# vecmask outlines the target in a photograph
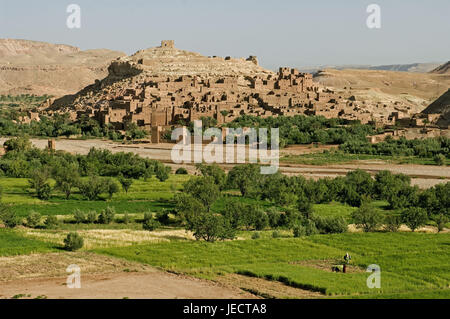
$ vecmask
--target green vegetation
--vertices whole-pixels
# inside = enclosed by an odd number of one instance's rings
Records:
[[[418,296],[430,294],[439,296],[443,294],[448,296],[449,268],[448,264],[449,252],[447,248],[450,239],[450,235],[440,235],[405,233],[352,233],[354,234],[317,235],[306,238],[294,238],[263,239],[213,243],[195,242],[175,242],[120,248],[98,249],[97,252],[140,262],[170,270],[192,274],[201,277],[211,278],[227,272],[244,274],[283,282],[289,285],[336,296],[359,297],[379,297],[416,292]],[[382,288],[371,290],[366,285],[367,274],[364,269],[371,264],[381,265],[382,273]],[[360,269],[348,274],[331,273],[331,268],[334,262],[339,261],[347,251],[352,255],[352,264]],[[330,271],[315,266],[318,261],[328,261]]]

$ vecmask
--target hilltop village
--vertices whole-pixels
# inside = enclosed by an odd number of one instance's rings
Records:
[[[397,101],[392,105],[381,104],[367,105],[365,101],[357,101],[354,96],[347,96],[314,83],[312,74],[300,72],[296,69],[281,67],[277,73],[260,68],[257,57],[251,56],[247,59],[238,59],[214,57],[205,57],[198,54],[176,49],[173,41],[162,41],[160,47],[139,51],[131,57],[119,58],[111,63],[108,77],[84,89],[75,95],[47,101],[43,107],[44,112],[49,115],[56,113],[68,113],[74,121],[86,115],[96,119],[102,124],[110,124],[117,130],[125,130],[128,123],[133,123],[150,132],[162,131],[167,128],[188,123],[203,117],[210,117],[216,119],[218,124],[227,123],[244,114],[260,117],[306,115],[319,115],[329,118],[341,118],[349,120],[358,120],[362,123],[373,123],[378,126],[384,126],[397,124],[410,127],[434,123],[440,115],[430,114],[413,115],[409,113],[407,105],[400,105]],[[29,113],[29,120],[39,118],[38,114]]]

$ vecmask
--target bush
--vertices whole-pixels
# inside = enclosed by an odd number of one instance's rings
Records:
[[[76,209],[74,212],[74,217],[75,223],[79,224],[84,223],[86,222],[87,218],[87,214],[79,209]]]
[[[86,219],[87,223],[94,224],[97,220],[97,212],[95,211],[89,211],[87,214]]]
[[[175,173],[177,175],[188,175],[188,171],[185,168],[181,167],[182,168],[178,168]]]
[[[302,225],[296,225],[293,230],[294,237],[296,238],[306,236],[306,228]]]
[[[399,229],[401,225],[402,221],[400,216],[396,215],[389,215],[385,216],[385,230],[391,232],[397,232]]]
[[[128,213],[125,213],[122,220],[122,223],[127,224],[131,223],[132,219],[131,221],[131,218]]]
[[[13,228],[20,224],[21,222],[20,218],[18,217],[16,213],[7,207],[2,205],[1,207],[0,205],[0,220],[4,223],[5,227],[9,228]]]
[[[34,211],[31,211],[28,215],[26,219],[26,223],[27,227],[31,228],[35,228],[39,226],[41,219],[41,215],[38,213]]]
[[[170,221],[169,212],[165,210],[161,211],[156,213],[156,219],[160,224],[164,225],[168,225]]]
[[[255,232],[253,233],[251,238],[254,240],[262,238],[261,237],[261,236],[259,232]]]
[[[107,207],[103,210],[102,210],[98,218],[99,223],[102,224],[109,224],[112,222],[113,222],[115,214],[115,209],[112,207]]]
[[[446,157],[442,154],[437,154],[434,158],[434,160],[436,164],[436,165],[440,166],[444,166],[446,161]]]
[[[144,215],[143,228],[144,230],[153,231],[160,227],[160,224],[157,220],[153,219],[153,213],[145,213]]]
[[[322,217],[318,216],[313,219],[319,233],[324,234],[343,233],[347,232],[348,228],[348,224],[344,217]]]
[[[443,214],[439,214],[434,216],[433,215],[433,219],[436,223],[438,230],[438,232],[440,232],[445,229],[445,224],[448,223],[449,220],[448,217]]]
[[[56,216],[52,215],[48,216],[47,216],[44,222],[44,224],[45,228],[49,229],[54,228],[59,224],[59,222]]]
[[[282,236],[280,232],[276,230],[272,232],[272,238],[281,238]]]
[[[78,250],[82,248],[84,244],[84,241],[82,237],[77,233],[69,233],[65,239],[64,240],[64,248],[69,251],[74,251]]]
[[[79,187],[79,189],[82,195],[87,199],[92,201],[93,200],[97,200],[101,194],[105,191],[106,191],[106,182],[102,179],[97,176],[92,176],[87,180],[80,182]]]
[[[269,220],[269,224],[271,228],[276,228],[279,226],[281,215],[281,213],[277,211],[271,210],[267,212],[268,220]]]
[[[380,225],[382,221],[382,217],[380,212],[376,209],[367,203],[363,203],[361,207],[357,210],[352,213],[352,217],[354,222],[358,228],[362,228],[366,232],[372,232],[376,230]]]

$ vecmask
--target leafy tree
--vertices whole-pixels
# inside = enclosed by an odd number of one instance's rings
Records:
[[[418,227],[424,226],[428,219],[428,217],[427,213],[423,208],[415,207],[410,207],[412,208],[405,209],[401,214],[403,222],[410,228],[413,233]]]
[[[184,193],[189,194],[200,201],[205,208],[210,212],[211,205],[219,198],[220,194],[220,190],[218,185],[214,181],[213,177],[200,177],[202,178],[197,178],[187,181],[184,185]]]
[[[126,178],[122,176],[120,176],[119,179],[119,181],[121,185],[123,190],[124,190],[127,194],[130,188],[133,183],[133,179],[129,178]],[[113,183],[108,183],[108,187],[111,186],[112,188],[111,190],[115,187],[111,184]]]
[[[97,200],[102,193],[106,191],[104,179],[100,178],[97,176],[92,176],[85,180],[80,182],[79,187],[80,191],[83,196],[89,200],[94,201],[92,200]]]
[[[61,191],[65,194],[67,200],[69,199],[73,189],[74,188],[79,185],[80,180],[80,176],[78,170],[78,166],[74,164],[69,164],[64,167],[59,166],[59,167],[53,169],[52,175],[56,182],[55,188],[59,189]]]
[[[254,164],[236,165],[228,174],[228,181],[227,179],[228,188],[238,188],[243,196],[256,197],[258,193],[261,179],[260,168],[258,165]]]
[[[297,203],[297,207],[299,211],[306,219],[310,219],[312,217],[313,211],[313,205],[305,195],[302,195],[299,199]]]
[[[224,189],[226,185],[226,181],[227,177],[226,174],[223,169],[220,168],[217,164],[209,165],[197,164],[196,167],[199,172],[205,177],[211,177],[213,178],[216,185],[218,185],[220,190]]]
[[[31,188],[35,189],[36,194],[38,198],[44,200],[48,200],[50,197],[51,192],[51,188],[49,184],[48,185],[49,173],[48,168],[44,167],[39,169],[34,170],[29,180],[29,184]]]
[[[144,230],[153,231],[160,227],[160,223],[156,220],[153,218],[153,214],[151,213],[145,213],[144,216],[143,224],[143,228]]]
[[[108,178],[105,182],[106,186],[106,192],[108,193],[109,197],[110,201],[111,200],[114,194],[119,192],[119,187],[116,181],[112,178]],[[123,183],[122,186],[123,188]]]
[[[19,152],[23,152],[28,150],[32,147],[32,143],[31,142],[27,137],[21,136],[20,137],[16,137],[5,141],[4,146],[7,151],[7,152],[14,151]]]
[[[44,225],[46,229],[51,229],[56,227],[59,223],[59,222],[56,216],[52,215],[48,215],[50,216],[47,216],[44,222]]]
[[[448,217],[443,214],[438,214],[434,216],[433,215],[433,220],[435,221],[439,232],[443,231],[445,227],[445,224],[449,222],[449,221]]]
[[[167,180],[169,178],[169,174],[171,170],[171,168],[163,165],[164,164],[160,164],[156,166],[155,173],[156,178],[161,182],[163,182]]]
[[[362,228],[366,232],[372,232],[376,230],[381,224],[383,218],[379,211],[366,202],[360,208],[352,213],[352,218],[358,228]]]
[[[401,225],[402,221],[401,216],[391,214],[385,216],[385,229],[390,232],[397,232],[399,229]]]

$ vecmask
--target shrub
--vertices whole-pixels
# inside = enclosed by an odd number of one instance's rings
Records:
[[[112,178],[108,178],[105,182],[105,189],[109,196],[109,199],[113,199],[112,198],[114,194],[119,192],[119,187],[116,181]]]
[[[86,222],[87,218],[87,217],[86,213],[80,210],[81,209],[76,209],[74,212],[74,217],[75,223],[79,224],[84,223]]]
[[[348,228],[348,224],[344,217],[326,217],[316,216],[318,217],[314,217],[313,221],[314,221],[318,231],[322,234],[343,233],[347,232]]]
[[[427,212],[422,208],[414,207],[413,207],[403,211],[401,215],[403,221],[411,230],[413,232],[418,228],[422,226],[427,222],[428,218]]]
[[[261,237],[261,236],[259,232],[255,232],[253,233],[251,238],[254,240],[262,238]]]
[[[84,240],[83,239],[78,233],[74,232],[73,233],[69,233],[67,236],[64,240],[64,248],[69,251],[74,251],[78,250],[82,248],[84,244]]]
[[[280,232],[276,230],[272,232],[272,238],[280,238],[282,237]]]
[[[94,224],[97,220],[97,212],[95,211],[89,211],[87,214],[86,219],[87,223]]]
[[[145,213],[144,215],[143,228],[144,230],[153,231],[160,227],[160,224],[157,220],[153,219],[153,213]]]
[[[400,216],[396,215],[389,215],[385,216],[385,230],[391,232],[397,232],[399,229],[401,225],[402,221]]]
[[[15,212],[10,209],[7,207],[2,205],[0,208],[0,220],[4,223],[5,227],[9,228],[13,228],[20,224],[21,223],[20,219]]]
[[[79,185],[79,189],[81,193],[86,199],[91,200],[97,200],[102,193],[106,190],[106,184],[103,179],[102,179],[97,176],[93,176],[86,180],[82,181]]]
[[[352,217],[354,222],[358,228],[362,228],[366,232],[371,232],[376,230],[380,225],[382,221],[382,217],[380,212],[376,209],[367,203],[363,203],[361,207],[357,210],[352,213]]]
[[[59,224],[59,222],[56,216],[52,215],[48,216],[47,216],[44,222],[44,224],[45,228],[49,229],[54,228]]]
[[[306,236],[306,228],[302,225],[296,225],[293,229],[293,231],[294,237],[298,238],[299,237]]]
[[[131,223],[131,218],[128,213],[125,213],[122,220],[122,223],[127,224]]]
[[[446,161],[446,157],[442,154],[437,154],[434,158],[435,163],[440,166],[444,166]]]
[[[182,168],[178,168],[175,173],[177,175],[188,175],[188,171],[185,168],[181,167]]]
[[[436,223],[438,230],[438,232],[440,232],[445,229],[445,224],[449,221],[448,217],[443,214],[439,214],[435,216],[434,215],[433,219]]]
[[[169,212],[165,210],[161,211],[156,213],[156,219],[160,224],[165,225],[169,224],[170,221]]]
[[[112,222],[113,222],[115,214],[115,209],[112,207],[107,207],[103,210],[102,210],[98,218],[99,223],[102,224],[109,224]]]
[[[281,215],[281,213],[277,211],[271,210],[267,212],[268,220],[269,220],[269,224],[271,228],[275,228],[279,226]]]
[[[35,228],[39,226],[41,219],[41,215],[38,213],[34,211],[31,211],[28,215],[26,219],[26,223],[27,227],[31,228]]]

